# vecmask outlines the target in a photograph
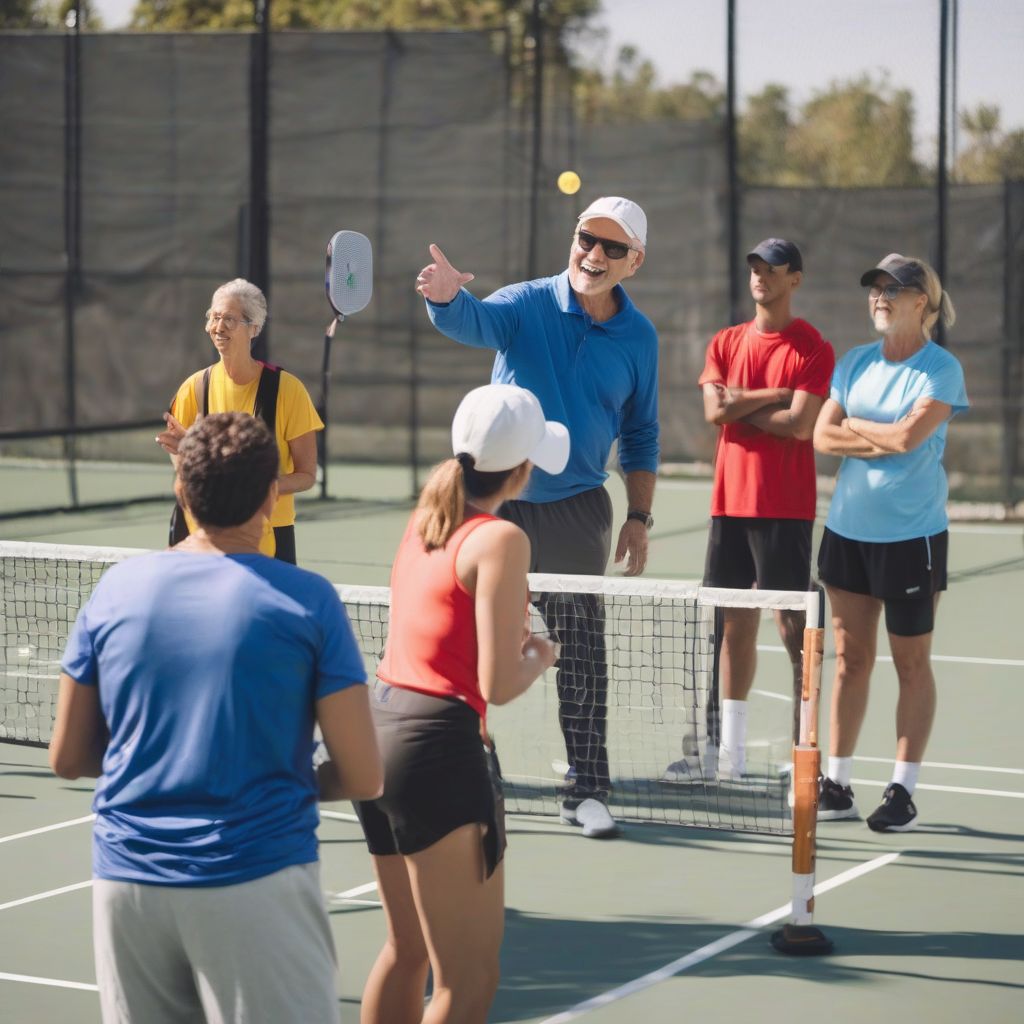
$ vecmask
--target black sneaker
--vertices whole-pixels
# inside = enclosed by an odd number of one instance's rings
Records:
[[[916,827],[917,810],[907,790],[899,783],[891,783],[885,791],[882,804],[867,818],[867,824],[872,831],[883,832],[889,831],[898,832],[910,831]]]
[[[849,786],[843,786],[827,777],[823,777],[820,787],[817,819],[822,820],[856,819],[860,816],[853,799],[853,789]]]

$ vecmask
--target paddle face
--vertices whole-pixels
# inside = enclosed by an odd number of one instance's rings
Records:
[[[369,239],[364,235],[355,231],[341,230],[333,236],[327,246],[326,263],[326,291],[331,306],[336,315],[347,316],[359,312],[369,303],[372,296],[372,248]]]

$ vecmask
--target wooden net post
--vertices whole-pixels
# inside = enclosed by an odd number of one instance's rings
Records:
[[[818,744],[818,723],[824,641],[824,618],[821,590],[808,593],[806,626],[804,632],[799,741],[793,748],[793,817],[794,835],[792,855],[792,922],[773,934],[772,943],[776,949],[789,954],[820,954],[829,952],[833,945],[813,923],[816,852],[816,832],[821,754]]]

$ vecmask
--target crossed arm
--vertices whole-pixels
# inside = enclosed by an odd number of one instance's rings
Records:
[[[719,426],[729,423],[744,422],[776,437],[804,440],[811,439],[818,414],[824,401],[823,397],[804,391],[782,388],[747,389],[731,388],[720,382],[708,382],[703,385],[703,396],[706,422]]]
[[[928,439],[953,412],[949,404],[926,397],[918,399],[906,415],[891,424],[855,417],[847,417],[844,408],[832,398],[825,402],[814,428],[813,439],[815,449],[825,454],[871,458],[913,451]]]

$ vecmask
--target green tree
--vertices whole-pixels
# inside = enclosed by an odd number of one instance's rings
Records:
[[[656,70],[650,60],[642,59],[635,47],[625,46],[620,49],[613,70],[606,76],[596,68],[577,69],[575,73],[574,90],[578,113],[583,120],[599,123],[639,120],[703,120],[721,116],[724,100],[724,91],[713,75],[705,71],[695,71],[688,82],[662,87],[658,82]]]
[[[741,179],[749,184],[783,184],[789,172],[787,146],[792,125],[787,87],[777,84],[768,84],[761,92],[748,97],[745,107],[736,120],[739,156],[739,171]]]
[[[0,30],[21,29],[38,30],[65,27],[67,12],[75,5],[71,0],[0,0]],[[82,21],[81,27],[95,30],[102,29],[102,19],[94,12],[91,0],[81,0],[78,6]]]
[[[960,124],[967,137],[967,146],[958,154],[953,171],[954,180],[966,183],[984,183],[997,182],[1006,179],[1024,180],[1024,130],[1019,129],[1005,134],[1001,129],[1001,115],[999,107],[981,104],[975,110],[966,110],[961,113]]]
[[[491,29],[527,25],[532,6],[530,0],[272,0],[271,23],[274,28],[312,28],[354,30],[406,29]],[[254,23],[253,0],[139,0],[132,15],[132,27],[143,30],[180,31],[199,29],[250,29]],[[585,18],[599,9],[599,0],[545,0],[543,9],[546,25],[557,31],[575,20]]]
[[[852,81],[834,82],[804,105],[788,136],[786,147],[792,181],[783,183],[837,187],[883,186],[909,186],[923,184],[925,175],[914,155],[914,111],[912,95],[908,90],[893,89],[885,78],[877,82],[865,75]]]

